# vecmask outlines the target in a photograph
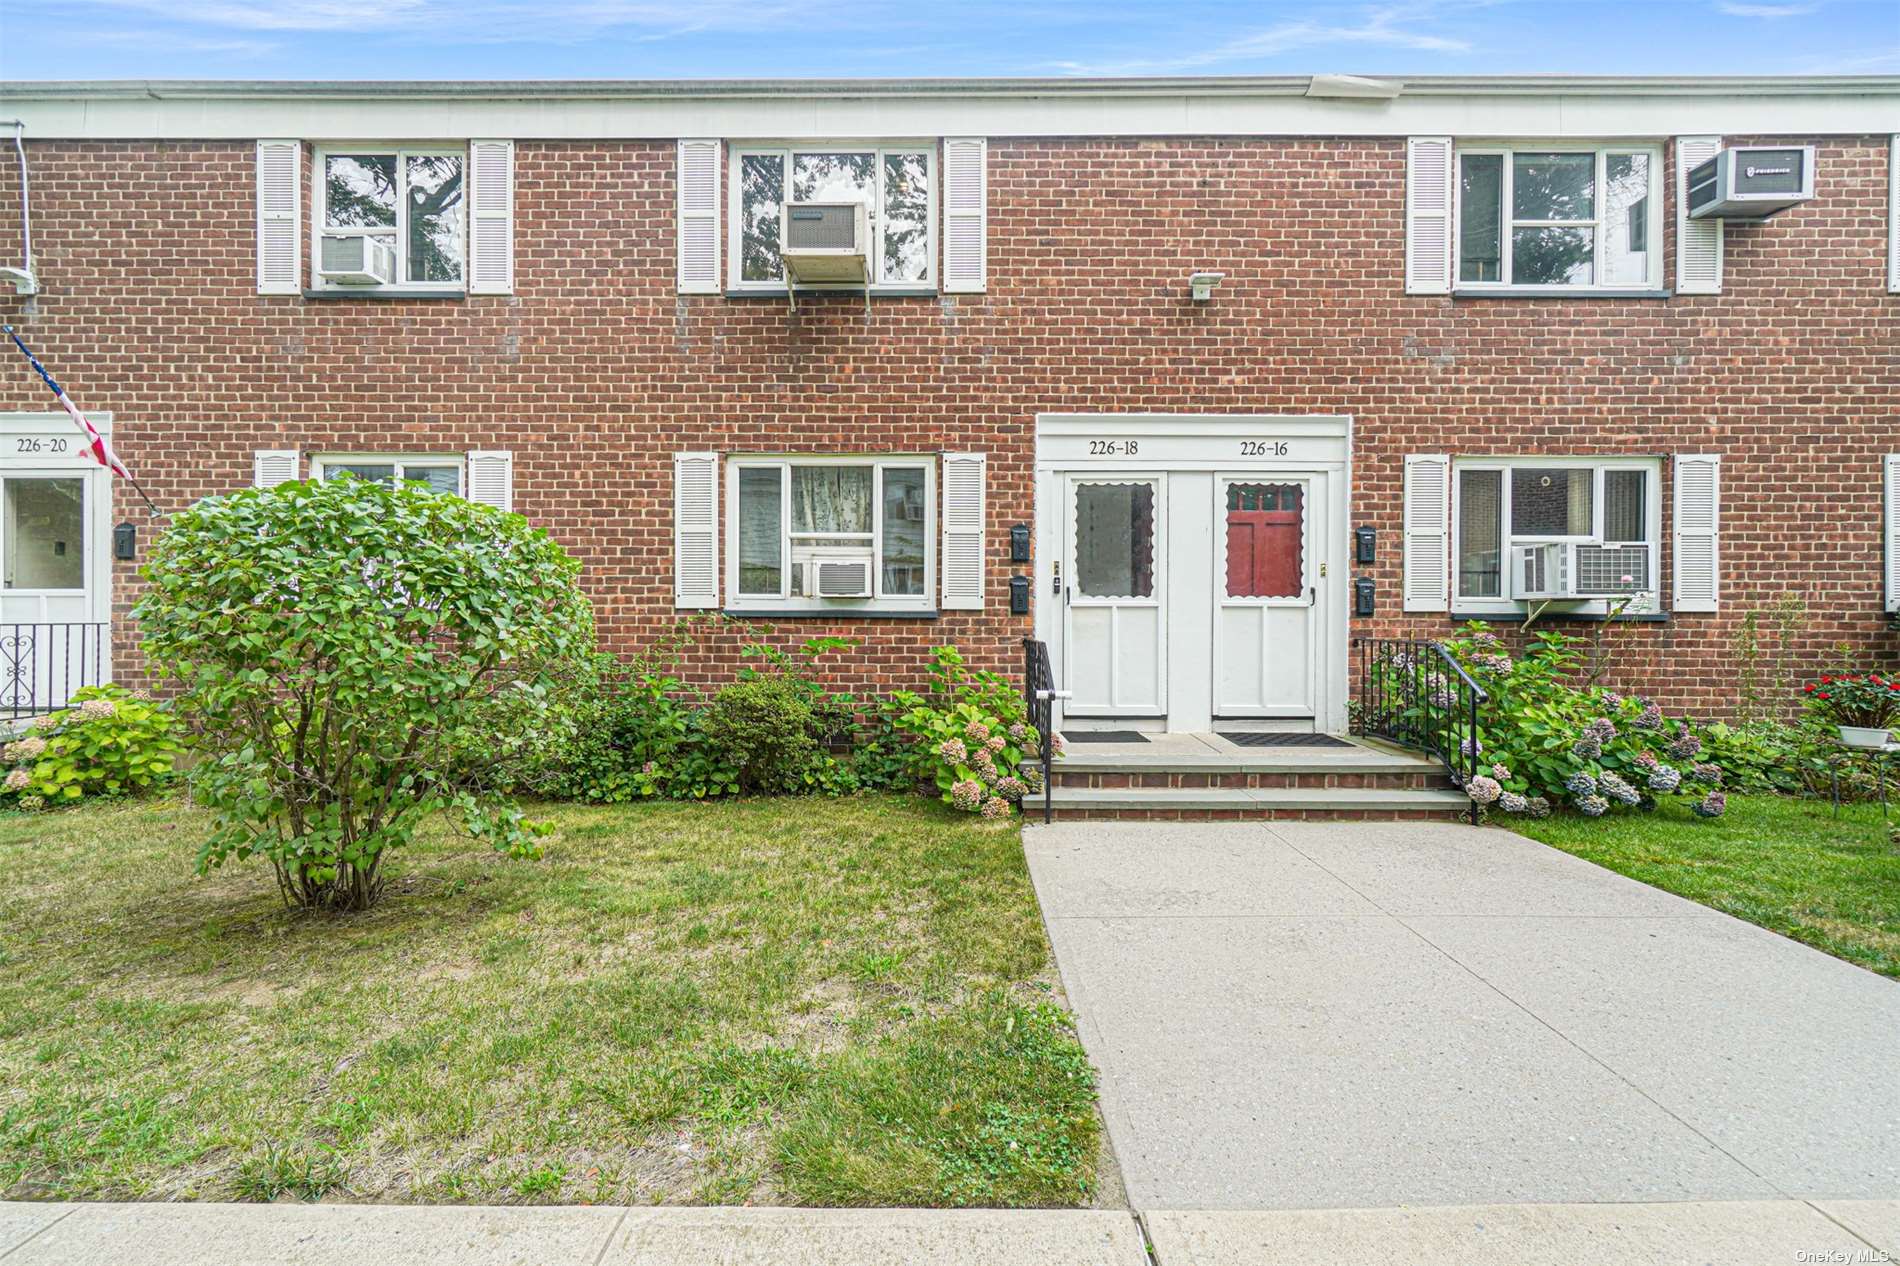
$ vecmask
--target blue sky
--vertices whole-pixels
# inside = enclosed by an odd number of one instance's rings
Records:
[[[1900,73],[1900,0],[1416,0],[1410,3],[1016,0],[952,3],[819,0],[337,0],[0,0],[0,79],[181,78],[449,79],[458,78],[706,78],[735,77],[1365,73]]]

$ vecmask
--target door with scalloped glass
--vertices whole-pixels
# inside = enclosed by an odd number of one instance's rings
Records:
[[[1313,523],[1321,521],[1315,501],[1324,486],[1320,477],[1275,475],[1218,475],[1215,480],[1214,625],[1214,714],[1222,718],[1301,718],[1315,715],[1319,578],[1316,573]]]
[[[1161,717],[1166,711],[1165,528],[1165,475],[1119,475],[1071,476],[1066,481],[1063,573],[1064,687],[1071,694],[1064,710],[1066,717]]]

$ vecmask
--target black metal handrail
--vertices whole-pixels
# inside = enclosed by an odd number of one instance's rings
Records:
[[[64,623],[0,623],[0,720],[19,720],[64,708],[76,691],[88,686],[105,684],[109,679],[111,625],[103,622],[72,622]]]
[[[1053,707],[1056,694],[1048,648],[1043,641],[1024,638],[1024,699],[1029,725],[1037,731],[1045,825],[1052,821],[1054,736],[1053,729]]]
[[[1427,753],[1443,761],[1459,789],[1466,790],[1482,764],[1481,708],[1490,697],[1441,643],[1427,640],[1358,638],[1352,643],[1360,656],[1360,684],[1352,728],[1355,734],[1379,738]],[[1480,807],[1472,801],[1469,816],[1474,823],[1479,819]]]

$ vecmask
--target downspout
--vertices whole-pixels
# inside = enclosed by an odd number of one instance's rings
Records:
[[[22,262],[17,277],[12,269],[0,269],[0,278],[12,280],[19,295],[37,294],[38,288],[33,272],[33,258],[30,219],[30,199],[28,165],[23,142],[24,121],[17,120],[0,121],[0,126],[11,126],[14,130],[13,140],[19,168],[22,239]]]

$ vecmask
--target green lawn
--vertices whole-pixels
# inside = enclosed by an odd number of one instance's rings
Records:
[[[1724,817],[1709,822],[1694,817],[1683,802],[1668,797],[1654,813],[1628,813],[1593,819],[1570,816],[1511,821],[1511,828],[1607,868],[1760,925],[1890,977],[1900,979],[1900,851],[1891,842],[1878,804],[1844,805],[1837,820],[1828,803],[1761,795],[1732,795]]]
[[[1014,827],[991,825],[915,799],[863,799],[546,809],[559,826],[543,861],[515,862],[439,833],[400,857],[383,905],[365,916],[287,913],[262,862],[196,878],[192,860],[206,819],[176,802],[0,818],[0,1196],[15,1198],[224,1199],[327,1198],[380,1201],[1069,1205],[1091,1201],[1100,1141],[1091,1070],[1054,993],[1052,962]]]

